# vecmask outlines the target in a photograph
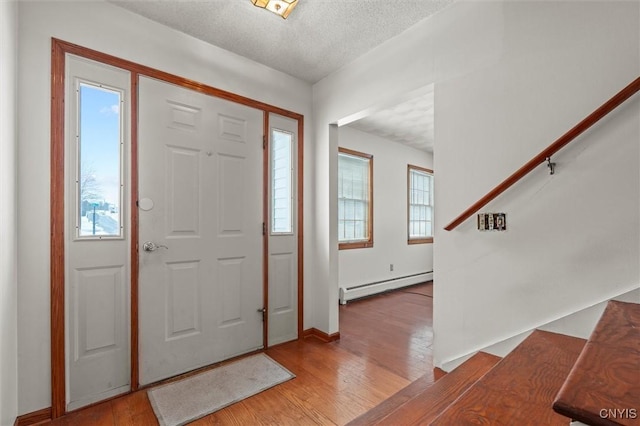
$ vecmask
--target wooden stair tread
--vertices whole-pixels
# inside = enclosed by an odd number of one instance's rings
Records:
[[[387,425],[391,424],[395,425],[426,424],[434,418],[462,393],[494,366],[501,358],[485,353],[479,352],[450,373],[445,375],[434,383],[431,375],[424,376],[398,392],[377,406],[353,420],[347,426],[370,425],[382,424]]]
[[[497,425],[533,424],[550,426],[554,425],[565,426],[569,424],[569,419],[553,411],[552,402],[584,345],[585,340],[558,334],[536,330],[519,345],[430,424],[448,426],[487,424]]]
[[[589,424],[604,425],[640,425],[640,304],[610,301],[568,377],[557,396],[553,406],[557,412]],[[603,410],[623,410],[612,415],[607,412],[603,419],[600,412]]]
[[[399,391],[376,406],[372,409],[359,416],[347,424],[350,426],[365,425],[370,425],[375,424],[386,417],[400,406],[418,395],[435,382],[430,374],[426,374]]]

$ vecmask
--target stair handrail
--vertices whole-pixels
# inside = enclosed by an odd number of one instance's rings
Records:
[[[451,231],[491,201],[497,197],[541,164],[548,161],[550,166],[554,165],[549,161],[553,155],[566,145],[575,139],[640,90],[640,77],[638,77],[606,102],[537,155],[530,160],[498,185],[459,215],[454,220],[444,227],[445,230]]]

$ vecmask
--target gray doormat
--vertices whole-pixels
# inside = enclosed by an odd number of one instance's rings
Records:
[[[183,425],[221,409],[293,378],[293,374],[265,354],[257,354],[213,369],[182,380],[157,387],[148,391],[148,395],[154,411],[161,425],[166,426]]]

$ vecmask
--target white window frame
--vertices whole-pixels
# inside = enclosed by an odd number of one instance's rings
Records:
[[[270,202],[271,208],[271,224],[270,231],[271,235],[293,235],[294,231],[294,227],[293,223],[294,217],[293,194],[294,178],[293,174],[294,172],[294,148],[295,140],[294,135],[292,132],[272,127],[271,132],[270,172],[271,176],[271,198]],[[289,158],[288,193],[289,223],[288,230],[281,231],[277,230],[275,224],[276,216],[275,214],[276,204],[274,199],[276,190],[275,179],[276,181],[275,172],[275,134],[276,132],[290,136],[289,143]]]
[[[408,244],[418,244],[433,243],[434,223],[434,207],[433,182],[434,178],[433,174],[433,170],[409,164],[407,170],[407,232]],[[412,212],[416,210],[412,207],[425,207],[431,211],[431,220],[414,219]],[[428,183],[429,187],[427,191],[418,189],[413,187],[414,180],[413,177],[414,174],[428,177]],[[417,222],[426,222],[426,233],[417,235],[412,232],[412,224]],[[421,202],[417,201],[416,191],[421,191],[423,196]],[[427,196],[425,201],[425,192]]]
[[[121,88],[115,87],[102,83],[81,78],[75,78],[76,97],[73,114],[75,114],[74,119],[76,136],[75,159],[76,186],[75,215],[76,220],[75,227],[75,240],[120,240],[125,238],[125,218],[124,214],[125,210],[124,197],[125,167],[124,146],[125,136],[125,122],[123,113],[125,100],[125,90]],[[119,97],[119,169],[120,169],[119,176],[120,181],[119,188],[119,204],[118,208],[119,222],[119,234],[97,235],[81,235],[81,207],[82,203],[81,194],[82,163],[81,134],[81,86],[89,86],[98,89],[118,93]]]

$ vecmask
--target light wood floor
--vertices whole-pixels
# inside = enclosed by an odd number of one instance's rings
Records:
[[[421,376],[433,373],[431,346],[432,342],[432,284],[428,283],[353,302],[340,307],[340,340],[332,343],[323,343],[314,338],[283,344],[265,352],[295,374],[296,378],[194,422],[193,425],[304,425],[308,424],[343,425],[376,405]],[[145,391],[139,391],[68,415],[48,424],[57,425],[158,425]]]

